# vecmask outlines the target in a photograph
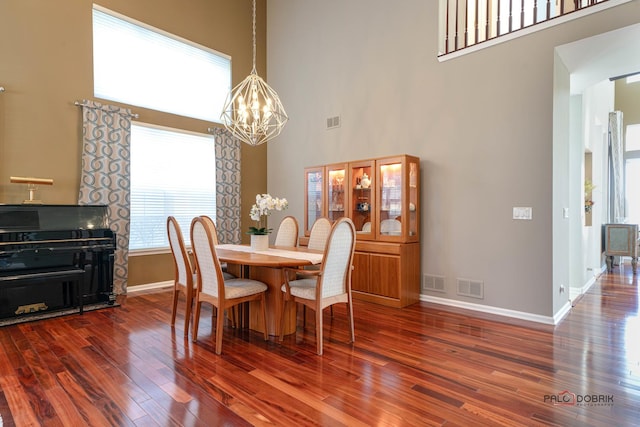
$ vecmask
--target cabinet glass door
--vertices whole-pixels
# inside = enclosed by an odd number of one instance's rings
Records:
[[[323,215],[324,201],[323,195],[324,183],[323,167],[319,167],[317,168],[309,168],[305,170],[305,183],[306,187],[305,196],[305,235],[308,235],[312,226],[316,220]]]
[[[419,230],[419,220],[418,216],[419,200],[419,165],[418,160],[413,158],[408,161],[409,173],[409,204],[408,208],[409,224],[409,235],[412,240],[417,238]]]
[[[338,166],[327,166],[327,188],[328,210],[328,217],[332,223],[345,215],[345,211],[347,208],[347,195],[345,192],[345,177],[346,169],[344,165]]]
[[[351,190],[350,211],[350,216],[355,226],[358,239],[371,239],[375,238],[375,202],[374,197],[375,193],[374,186],[375,181],[373,175],[375,171],[373,160],[360,162],[350,163],[350,186]]]
[[[378,172],[379,176],[378,183],[380,187],[379,194],[379,209],[378,228],[380,236],[401,236],[402,232],[403,210],[403,166],[401,162],[380,164]]]

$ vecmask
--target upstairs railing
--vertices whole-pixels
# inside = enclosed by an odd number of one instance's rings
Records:
[[[445,55],[546,21],[608,1],[609,0],[440,0],[440,50],[439,55]]]

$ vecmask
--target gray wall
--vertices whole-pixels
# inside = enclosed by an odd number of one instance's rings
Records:
[[[634,23],[640,19],[640,9],[635,1],[443,62],[437,59],[438,23],[438,1],[408,0],[394,2],[379,0],[268,0],[267,39],[269,84],[277,90],[291,119],[281,136],[268,144],[268,189],[271,194],[290,199],[289,214],[303,218],[303,168],[307,166],[404,153],[422,158],[422,273],[445,276],[448,293],[431,295],[462,303],[479,304],[505,314],[511,311],[549,318],[566,306],[569,293],[559,293],[560,284],[569,285],[569,237],[569,220],[562,217],[562,207],[569,207],[569,171],[569,149],[565,146],[554,147],[559,139],[569,140],[569,78],[567,69],[556,61],[554,47]],[[485,284],[483,301],[455,295],[456,278],[480,280]],[[532,206],[533,221],[512,220],[513,206]],[[325,131],[326,117],[341,115],[342,127]],[[554,114],[565,122],[554,127]],[[564,168],[553,161],[565,162]]]

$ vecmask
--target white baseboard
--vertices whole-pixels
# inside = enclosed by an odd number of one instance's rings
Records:
[[[586,293],[596,282],[599,276],[605,272],[606,272],[606,265],[602,265],[599,270],[594,270],[596,274],[595,274],[581,287],[576,287],[570,286],[569,293],[570,301],[574,301],[582,295]]]
[[[127,294],[133,294],[137,292],[167,288],[172,288],[175,282],[172,281],[165,281],[161,282],[158,282],[140,285],[130,286],[127,287]]]
[[[552,317],[539,315],[530,313],[477,304],[426,295],[423,294],[419,296],[421,301],[430,302],[443,305],[491,314],[551,325],[555,325],[571,310],[571,305],[568,301],[556,315]]]

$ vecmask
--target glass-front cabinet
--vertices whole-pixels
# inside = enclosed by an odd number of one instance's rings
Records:
[[[418,241],[419,229],[418,230],[419,194],[418,186],[419,178],[419,160],[415,157],[404,155],[376,160],[377,174],[377,193],[378,207],[377,220],[378,240],[407,242]]]
[[[390,157],[352,161],[347,163],[305,168],[305,233],[307,237],[314,221],[321,216],[326,216],[333,222],[344,216],[349,217],[355,225],[357,237],[352,278],[353,297],[359,299],[395,307],[404,307],[419,301],[421,277],[420,234],[420,159],[409,154]],[[300,244],[305,245],[309,237],[300,238]]]
[[[349,163],[349,177],[351,196],[350,217],[354,223],[358,239],[368,240],[375,238],[375,198],[374,183],[373,178],[375,171],[375,160],[366,160]]]
[[[309,231],[316,219],[324,215],[324,210],[326,205],[325,201],[324,182],[324,167],[319,167],[305,168],[305,218],[304,222],[305,230],[305,234],[308,235]]]

